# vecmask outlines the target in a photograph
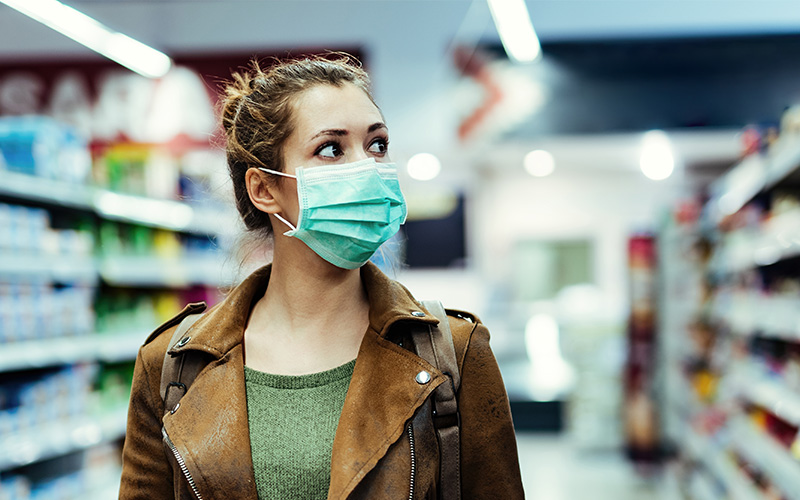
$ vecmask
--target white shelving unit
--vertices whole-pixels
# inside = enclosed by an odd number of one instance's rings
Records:
[[[694,459],[704,464],[714,477],[725,486],[729,500],[760,500],[762,497],[751,480],[745,474],[738,470],[736,466],[727,455],[707,438],[698,434],[693,429],[686,429],[684,447]]]
[[[68,282],[78,282],[88,284],[94,284],[98,279],[97,267],[93,258],[76,256],[38,255],[12,253],[5,254],[0,252],[0,278],[32,278],[43,281]]]
[[[211,252],[207,254],[193,254],[168,258],[149,256],[118,256],[96,259],[89,257],[63,257],[46,255],[0,254],[0,280],[21,278],[45,282],[96,284],[99,278],[112,285],[131,287],[151,286],[160,287],[183,287],[195,284],[203,284],[221,287],[232,284],[225,256]]]
[[[742,455],[752,462],[775,483],[789,500],[800,500],[800,462],[794,459],[784,447],[769,436],[759,431],[743,419],[737,419],[730,423],[730,430],[734,445]]]
[[[741,369],[732,376],[735,388],[741,397],[768,410],[792,425],[800,427],[800,392],[791,389],[779,380],[768,377],[751,368],[752,369]]]
[[[231,285],[231,262],[223,254],[212,251],[188,250],[169,258],[151,255],[124,256],[56,255],[33,254],[9,250],[0,254],[0,283],[33,283],[78,284],[93,287],[167,289],[178,289],[196,285],[218,287]],[[154,199],[117,193],[89,186],[72,184],[0,170],[0,199],[3,203],[41,206],[52,212],[78,211],[101,219],[214,238],[226,242],[239,228],[234,207],[206,206],[178,201]],[[127,404],[96,415],[89,414],[63,421],[45,423],[16,432],[0,435],[0,473],[50,459],[86,450],[101,444],[115,442],[125,435]],[[13,376],[13,372],[81,363],[133,361],[149,332],[146,328],[139,331],[113,332],[12,342],[0,344],[0,374]],[[114,498],[119,488],[119,471],[109,470],[109,476],[92,486],[93,491],[86,493],[87,498]]]
[[[146,286],[182,287],[194,284],[203,284],[221,287],[231,284],[231,273],[227,273],[226,257],[216,254],[196,254],[169,258],[157,258],[146,256],[116,256],[112,258],[102,259],[99,264],[99,274],[105,282],[113,285],[134,287]]]
[[[713,306],[712,312],[715,318],[725,323],[733,333],[747,337],[757,331],[764,336],[791,341],[800,341],[800,299],[766,296],[756,292],[725,292],[719,294]]]
[[[132,223],[171,230],[202,234],[230,234],[237,226],[235,212],[231,209],[208,208],[173,200],[161,200],[119,193],[84,185],[61,182],[8,171],[1,171],[2,181],[0,185],[0,195],[55,206],[93,212],[106,219]]]
[[[711,186],[712,196],[708,203],[708,215],[713,222],[718,222],[724,217],[734,213],[760,192],[774,186],[793,172],[800,166],[800,139],[796,138],[788,139],[783,137],[771,150],[768,155],[753,155],[743,160]]]
[[[68,421],[40,425],[24,431],[18,432],[0,439],[0,471],[17,467],[83,450],[102,443],[114,441],[124,436],[126,424],[127,407],[121,407],[97,416],[87,415],[74,418]]]
[[[777,216],[770,220],[760,232],[744,229],[735,231],[727,235],[722,246],[718,251],[712,264],[712,270],[718,274],[736,273],[759,266],[770,265],[783,260],[800,255],[800,211],[793,211]]]
[[[74,337],[62,337],[12,343],[3,345],[0,351],[0,373],[21,370],[41,368],[60,365],[94,361],[111,362],[134,360],[141,345],[147,337],[147,332],[123,334],[96,334]]]
[[[730,354],[743,352],[749,338],[755,335],[800,343],[800,298],[789,292],[790,286],[763,291],[759,287],[743,290],[742,283],[757,283],[759,274],[749,274],[771,266],[772,274],[783,269],[784,261],[800,256],[800,211],[789,202],[773,205],[771,216],[757,227],[751,227],[753,221],[744,229],[709,234],[701,231],[716,227],[759,195],[797,180],[800,167],[800,137],[782,137],[766,154],[746,157],[711,186],[711,196],[703,211],[703,221],[693,228],[694,234],[673,230],[663,233],[664,270],[668,275],[666,290],[671,294],[662,312],[667,318],[661,326],[670,340],[665,342],[665,379],[672,392],[667,394],[668,414],[683,423],[672,431],[673,439],[686,454],[703,465],[686,486],[696,498],[751,500],[765,498],[763,493],[733,459],[733,451],[757,469],[789,500],[800,500],[800,461],[782,444],[739,412],[736,399],[752,403],[793,425],[800,426],[800,393],[779,376],[768,374],[756,356],[737,357]],[[686,366],[697,366],[697,374],[715,381],[717,390],[715,399],[703,406],[689,404],[694,393],[684,376]],[[705,246],[711,244],[714,249],[705,269],[692,269],[687,263],[687,252],[702,236]],[[699,436],[688,424],[693,420],[708,426],[709,416],[714,422],[713,437]],[[692,279],[711,284],[700,296],[691,295]],[[717,329],[712,343],[701,334],[706,328]],[[706,476],[710,476],[725,488],[725,497],[714,491],[716,484]],[[695,301],[695,311],[682,302],[688,293]],[[706,302],[708,290],[715,294]],[[742,219],[729,219],[734,225]]]

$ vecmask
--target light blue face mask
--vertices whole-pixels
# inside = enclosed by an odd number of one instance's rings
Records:
[[[291,229],[283,235],[298,238],[321,257],[335,266],[346,269],[356,269],[366,263],[381,245],[393,236],[405,221],[407,213],[406,204],[399,185],[395,164],[377,163],[373,158],[352,163],[307,168],[297,167],[295,176],[264,168],[259,169],[266,172],[296,179],[300,212],[296,227],[279,215],[274,215]]]

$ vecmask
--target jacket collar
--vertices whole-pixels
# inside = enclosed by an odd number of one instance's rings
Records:
[[[199,350],[207,353],[218,359],[243,342],[245,328],[249,319],[249,315],[254,303],[262,297],[266,290],[271,272],[271,263],[258,269],[232,290],[226,298],[203,315],[186,334],[190,338],[180,347],[173,347],[169,352],[174,355],[187,350]],[[438,320],[424,309],[404,286],[386,276],[375,264],[369,262],[361,268],[361,278],[369,299],[369,329],[386,338],[392,325],[400,321],[409,321],[430,324],[437,324]]]
[[[334,438],[329,499],[345,499],[401,436],[407,423],[436,387],[447,379],[442,373],[423,359],[386,338],[393,324],[401,323],[423,326],[439,322],[419,304],[403,286],[387,277],[373,264],[366,264],[360,271],[370,304],[370,324],[361,343],[356,364]],[[256,498],[249,434],[242,352],[244,331],[253,303],[262,296],[268,283],[271,267],[265,266],[255,272],[231,292],[227,298],[197,321],[187,334],[191,338],[181,347],[172,348],[171,353],[192,349],[210,353],[214,358],[192,384],[175,413],[164,415],[163,424],[174,444],[182,454],[199,490],[211,498]],[[414,378],[423,369],[432,375],[429,383],[418,383]]]

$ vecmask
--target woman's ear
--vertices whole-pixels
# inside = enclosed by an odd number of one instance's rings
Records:
[[[275,184],[269,182],[267,178],[268,174],[261,171],[255,168],[249,168],[245,175],[245,182],[248,194],[251,201],[256,208],[263,212],[271,214],[279,213],[283,210],[275,196],[277,189]]]

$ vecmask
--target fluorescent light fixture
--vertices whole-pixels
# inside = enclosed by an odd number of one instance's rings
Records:
[[[4,4],[38,21],[112,60],[148,78],[158,78],[164,76],[172,66],[172,61],[168,56],[126,35],[112,30],[85,14],[56,0],[0,0]]]
[[[509,57],[518,62],[532,62],[540,56],[541,50],[540,43],[535,31],[526,5],[524,0],[487,0],[496,27],[505,50]]]
[[[414,179],[424,181],[431,180],[438,176],[441,170],[441,164],[438,158],[432,154],[428,153],[420,153],[413,156],[408,160],[407,169],[409,176]]]
[[[663,131],[657,130],[653,130],[644,134],[642,145],[640,160],[640,167],[645,176],[653,180],[663,180],[669,177],[674,170],[675,164],[674,156],[669,138]]]
[[[555,161],[553,155],[547,151],[543,150],[536,150],[528,153],[524,158],[524,169],[531,175],[537,177],[546,177],[553,173],[555,168]]]

